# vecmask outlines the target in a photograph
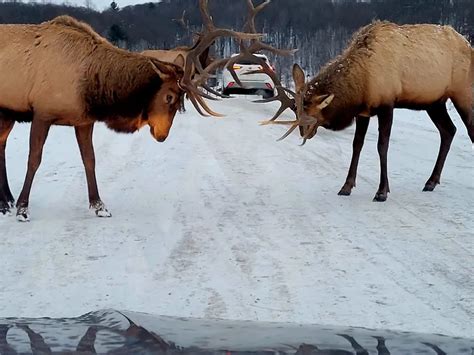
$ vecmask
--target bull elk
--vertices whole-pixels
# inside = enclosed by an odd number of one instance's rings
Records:
[[[5,157],[6,142],[15,122],[31,122],[29,156],[26,176],[23,187],[16,204],[18,221],[29,221],[28,203],[33,179],[41,161],[43,147],[51,125],[74,126],[76,136],[86,173],[90,206],[99,217],[111,217],[99,195],[95,173],[95,160],[92,139],[94,122],[101,121],[117,132],[132,133],[146,125],[150,127],[151,134],[159,143],[166,139],[185,92],[200,113],[215,114],[207,105],[204,99],[206,95],[197,88],[178,65],[117,48],[93,31],[91,27],[68,16],[61,16],[38,25],[0,25],[0,214],[9,214],[14,202],[7,180]],[[256,36],[227,31],[227,35],[255,38]],[[203,48],[195,48],[191,55],[198,57],[203,53]]]
[[[451,100],[465,125],[470,139],[474,143],[473,102],[474,72],[474,52],[468,41],[451,27],[427,24],[411,25],[398,25],[387,22],[374,22],[356,33],[347,49],[341,55],[321,69],[318,76],[305,83],[305,73],[296,63],[293,68],[293,77],[295,84],[295,92],[285,89],[293,97],[297,119],[293,121],[275,121],[279,115],[261,124],[282,124],[292,126],[281,139],[286,137],[298,127],[305,142],[315,136],[319,127],[337,131],[347,128],[356,120],[356,126],[351,163],[346,181],[338,195],[349,196],[356,183],[357,166],[370,118],[377,115],[379,127],[378,148],[381,170],[379,187],[373,201],[385,201],[390,191],[387,170],[387,155],[394,108],[403,108],[426,111],[440,133],[441,141],[438,157],[432,173],[425,185],[424,191],[433,191],[440,182],[441,173],[456,130],[446,108],[447,99]],[[284,94],[282,100],[289,98]]]

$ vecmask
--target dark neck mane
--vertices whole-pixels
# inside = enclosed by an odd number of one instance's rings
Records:
[[[318,75],[307,84],[307,90],[305,96],[305,103],[309,104],[312,97],[321,95],[334,94],[335,96],[333,102],[322,112],[329,122],[327,128],[335,130],[343,129],[349,126],[353,121],[355,116],[362,111],[366,87],[364,69],[367,57],[371,55],[371,47],[373,42],[374,36],[372,29],[384,23],[377,22],[363,28],[355,34],[349,47],[340,55],[323,67],[320,71]]]
[[[148,107],[151,101],[161,87],[163,80],[160,75],[153,67],[152,63],[158,60],[121,49],[114,46],[98,34],[88,25],[68,16],[61,16],[42,24],[45,29],[50,28],[56,39],[54,44],[71,63],[79,69],[81,79],[77,86],[84,105],[84,115],[97,120],[106,120],[123,118],[130,119],[139,117]],[[167,68],[159,61],[155,64],[166,75],[176,76],[171,67]]]
[[[109,48],[104,47],[96,49],[88,61],[81,85],[81,89],[86,108],[85,114],[97,120],[102,120],[116,117],[129,118],[136,118],[146,109],[162,85],[163,81],[158,74],[152,67],[150,58],[141,55],[120,50],[113,47]]]

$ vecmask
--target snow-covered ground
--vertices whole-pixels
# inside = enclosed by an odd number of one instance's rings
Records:
[[[438,133],[425,113],[397,110],[389,154],[391,193],[386,203],[372,203],[378,184],[379,169],[376,148],[376,119],[371,124],[359,167],[358,185],[349,198],[336,196],[345,179],[350,159],[353,128],[337,133],[320,130],[317,137],[301,148],[296,134],[281,142],[275,142],[285,130],[281,127],[259,127],[256,122],[270,117],[277,107],[270,105],[257,105],[239,97],[212,105],[229,116],[223,119],[200,118],[191,110],[177,117],[170,136],[164,144],[155,143],[146,129],[135,135],[117,135],[99,124],[95,133],[98,180],[102,198],[114,216],[110,219],[98,219],[88,211],[85,176],[72,129],[54,127],[46,144],[43,161],[32,190],[30,209],[33,221],[26,224],[17,223],[14,217],[0,217],[0,317],[73,316],[101,308],[115,308],[163,315],[347,325],[473,337],[473,303],[474,159],[471,143],[458,116],[452,112],[458,131],[445,167],[442,183],[432,194],[420,192],[435,163],[439,142]],[[23,181],[26,165],[29,125],[16,125],[7,148],[10,185],[17,196]]]

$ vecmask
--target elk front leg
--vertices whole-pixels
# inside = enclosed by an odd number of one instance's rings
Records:
[[[8,183],[6,168],[6,143],[9,135],[14,125],[14,121],[10,120],[2,120],[0,117],[0,214],[10,214],[10,208],[14,206],[14,199],[10,190]]]
[[[357,171],[361,150],[363,146],[365,138],[369,123],[369,118],[367,117],[358,116],[356,119],[356,129],[353,142],[353,152],[350,166],[346,181],[344,185],[338,194],[341,196],[348,196],[351,194],[352,188],[356,186],[356,179]]]
[[[40,165],[42,157],[43,147],[49,132],[50,127],[50,123],[37,119],[33,119],[30,132],[30,142],[28,163],[26,176],[23,187],[17,202],[17,219],[22,222],[29,221],[29,213],[28,211],[29,199],[32,183],[37,170]]]
[[[95,157],[92,138],[93,134],[93,124],[90,125],[75,127],[75,131],[78,144],[85,169],[88,188],[89,202],[89,208],[94,210],[95,214],[99,217],[111,217],[111,213],[106,208],[99,195],[95,172]]]
[[[386,108],[381,108],[378,114],[379,130],[378,144],[377,146],[380,159],[380,181],[379,188],[374,198],[374,201],[379,202],[385,202],[390,191],[388,178],[387,163],[387,159],[391,130],[393,119],[393,107],[388,107]]]

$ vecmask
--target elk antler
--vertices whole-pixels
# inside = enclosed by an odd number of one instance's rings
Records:
[[[253,55],[260,51],[268,51],[275,54],[282,55],[292,55],[298,50],[284,50],[275,48],[267,44],[260,42],[260,36],[250,40],[250,45],[244,43],[245,38],[239,38],[240,53],[236,56],[216,61],[209,65],[203,73],[201,73],[201,78],[197,81],[201,86],[208,77],[208,73],[218,68],[225,66],[229,71],[237,84],[243,86],[233,67],[237,63],[242,60],[250,61],[260,65],[261,69],[246,74],[263,73],[268,75],[274,83],[277,92],[276,96],[268,99],[256,100],[257,103],[265,103],[275,101],[281,101],[281,106],[277,112],[271,120],[272,121],[276,120],[285,110],[289,108],[296,112],[295,100],[288,97],[277,75],[267,63],[261,58]],[[247,33],[257,34],[255,22],[256,17],[271,1],[267,0],[261,4],[255,7],[252,0],[246,0],[248,11],[248,17],[243,27],[243,31]],[[224,95],[213,92],[221,97]]]
[[[262,51],[267,51],[279,55],[293,55],[298,49],[288,50],[277,49],[267,44],[263,43],[257,38],[251,40],[248,46],[241,39],[240,44],[240,53],[228,61],[226,67],[230,72],[236,83],[242,86],[241,82],[233,68],[234,64],[241,60],[250,60],[260,65],[261,69],[246,74],[263,73],[268,75],[274,83],[277,93],[275,97],[254,101],[258,103],[266,103],[276,101],[280,101],[280,107],[273,117],[269,120],[262,122],[262,125],[274,124],[283,125],[291,125],[290,129],[278,140],[282,140],[288,137],[298,126],[309,126],[310,128],[303,138],[303,146],[312,132],[318,127],[317,119],[305,114],[303,104],[306,87],[302,90],[296,93],[284,87],[276,74],[263,59],[256,56],[255,53]],[[267,0],[257,6],[253,5],[253,0],[246,0],[248,11],[248,17],[243,29],[245,32],[256,33],[255,17],[272,1]],[[281,114],[289,108],[296,114],[296,120],[290,121],[276,121]],[[215,63],[216,66],[220,63]]]
[[[279,87],[282,91],[286,92],[285,95],[294,105],[292,109],[296,115],[296,120],[290,121],[276,121],[276,119],[279,115],[281,108],[273,118],[269,120],[259,123],[262,125],[276,124],[274,125],[289,125],[291,126],[288,130],[283,136],[278,139],[279,142],[284,139],[290,135],[297,127],[309,127],[306,133],[303,137],[303,141],[301,145],[304,145],[309,137],[319,125],[317,119],[311,116],[306,114],[304,110],[304,94],[307,90],[307,84],[302,89],[296,92],[296,93],[284,87]],[[289,99],[286,93],[287,93],[293,96],[293,99]]]
[[[271,98],[254,101],[257,103],[266,103],[276,101],[280,101],[280,107],[273,117],[268,121],[275,121],[283,112],[289,108],[296,113],[295,100],[287,95],[288,90],[283,87],[279,78],[275,72],[268,64],[265,60],[254,54],[261,51],[267,51],[274,54],[287,56],[295,53],[298,49],[288,50],[275,48],[272,46],[261,42],[259,38],[251,40],[248,46],[241,40],[240,43],[240,53],[236,56],[231,58],[228,62],[226,66],[237,84],[243,86],[233,67],[238,62],[242,60],[248,60],[260,65],[261,69],[246,74],[262,73],[267,74],[272,80],[277,91],[277,95]],[[255,22],[256,17],[271,1],[267,0],[255,7],[252,0],[247,0],[248,18],[244,25],[243,30],[249,33],[257,33]]]
[[[198,40],[195,44],[189,51],[186,60],[183,77],[180,83],[181,87],[187,92],[190,99],[197,111],[202,115],[223,116],[210,109],[203,98],[213,100],[217,99],[205,93],[198,89],[199,85],[214,94],[220,96],[217,92],[209,88],[205,83],[209,76],[210,70],[217,67],[213,64],[204,69],[199,59],[200,55],[219,37],[226,36],[236,38],[240,40],[255,40],[262,37],[262,34],[252,33],[247,33],[239,32],[227,29],[218,28],[214,25],[208,9],[208,0],[199,0],[199,7],[203,20],[203,29]],[[193,80],[193,74],[197,74],[199,78]],[[221,65],[225,65],[227,61],[220,60]]]

